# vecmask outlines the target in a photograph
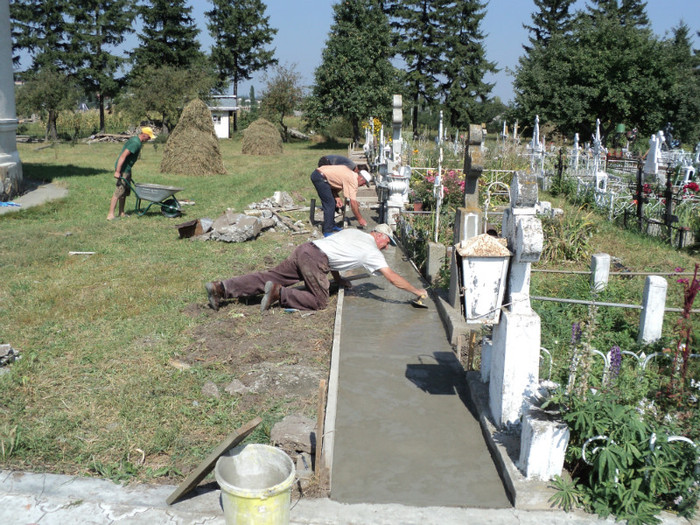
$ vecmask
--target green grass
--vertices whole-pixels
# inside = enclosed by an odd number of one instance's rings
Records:
[[[283,155],[268,157],[242,156],[238,139],[219,142],[228,174],[202,177],[177,176],[158,173],[163,147],[146,144],[132,174],[136,181],[184,187],[176,196],[193,200],[197,204],[183,207],[185,217],[166,219],[155,205],[147,215],[108,222],[106,217],[113,188],[113,165],[121,144],[61,145],[42,149],[35,144],[18,145],[25,178],[47,181],[69,188],[68,198],[0,217],[0,309],[0,343],[9,343],[22,355],[0,379],[0,465],[7,468],[73,473],[92,473],[117,479],[165,477],[188,471],[234,428],[258,415],[252,408],[237,410],[235,397],[204,398],[200,386],[216,369],[197,367],[185,372],[168,365],[169,360],[191,342],[190,330],[203,320],[186,312],[187,305],[205,303],[204,282],[267,265],[283,258],[290,249],[282,236],[263,236],[254,242],[234,244],[180,240],[175,225],[193,218],[216,218],[229,207],[239,211],[279,190],[297,193],[307,199],[316,195],[308,177],[321,154],[346,152],[346,146],[327,149],[324,145],[287,144]],[[253,439],[264,441],[271,425],[285,414],[283,401],[273,401]],[[71,250],[96,252],[93,256],[69,255]],[[134,196],[127,198],[127,213],[133,209]],[[149,459],[141,466],[142,454]]]

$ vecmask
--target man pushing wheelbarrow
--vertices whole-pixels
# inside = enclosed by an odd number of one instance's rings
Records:
[[[130,187],[128,183],[131,179],[131,169],[138,159],[143,143],[156,137],[153,131],[150,127],[142,127],[139,135],[130,138],[125,144],[115,164],[114,178],[116,179],[116,188],[112,197],[109,211],[107,216],[107,220],[111,220],[115,218],[114,213],[118,201],[119,204],[119,216],[124,218],[125,214],[124,210],[126,198],[130,193]]]

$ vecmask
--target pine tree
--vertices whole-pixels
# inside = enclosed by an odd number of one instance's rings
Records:
[[[65,14],[69,5],[68,0],[14,0],[10,6],[13,46],[14,51],[27,50],[32,58],[31,71],[24,76],[27,80],[26,89],[22,90],[22,106],[24,111],[30,112],[37,111],[45,112],[46,124],[46,137],[55,141],[58,137],[56,124],[59,111],[70,107],[77,100],[78,90],[71,76],[72,68],[74,64],[73,56],[70,52],[70,24]]]
[[[649,26],[649,20],[646,11],[647,2],[643,0],[591,0],[592,4],[588,6],[591,14],[594,18],[601,16],[614,19],[618,21],[620,25],[640,28]]]
[[[68,68],[64,61],[69,44],[68,35],[68,22],[64,15],[69,5],[69,0],[15,0],[9,4],[12,24],[13,47],[15,51],[27,50],[32,58],[32,69],[36,71],[44,67],[50,66],[55,69],[64,70]]]
[[[329,37],[322,54],[322,62],[315,72],[315,81],[312,95],[307,101],[305,116],[310,126],[323,128],[335,117],[343,117],[349,120],[352,126],[354,141],[359,141],[361,120],[371,116],[388,117],[391,104],[391,95],[396,92],[395,71],[389,62],[391,33],[388,21],[376,0],[344,0],[334,5],[334,21],[329,32]]]
[[[158,67],[163,66],[169,66],[185,69],[199,63],[204,59],[204,55],[201,51],[197,36],[199,32],[191,15],[192,8],[186,6],[185,0],[147,0],[138,7],[138,13],[143,22],[142,32],[138,34],[139,44],[131,54],[133,64],[132,73],[149,65]]]
[[[443,41],[445,42],[442,75],[446,79],[442,86],[444,97],[444,103],[450,125],[464,128],[470,123],[479,122],[483,117],[481,110],[488,101],[494,84],[484,82],[485,73],[495,73],[497,69],[495,63],[486,60],[486,52],[483,44],[484,36],[479,27],[485,15],[485,4],[477,0],[465,0],[455,3],[441,12],[442,24],[444,31]]]
[[[575,0],[534,0],[534,4],[539,9],[531,14],[532,25],[523,24],[523,27],[528,30],[531,34],[528,38],[531,46],[523,45],[524,49],[529,52],[535,44],[546,46],[551,38],[553,34],[565,33],[570,29],[572,21],[572,14],[570,10]]]
[[[412,102],[412,125],[414,138],[418,136],[418,114],[421,103],[433,104],[438,97],[439,87],[438,76],[443,69],[442,57],[444,46],[443,36],[444,30],[440,23],[442,10],[449,4],[449,0],[395,0],[383,2],[384,10],[391,18],[390,26],[393,32],[393,53],[403,59],[405,72],[405,93]]]
[[[84,0],[78,4],[69,4],[69,12],[73,21],[70,28],[71,38],[70,47],[74,71],[78,79],[86,92],[95,94],[99,104],[99,127],[101,132],[105,132],[105,99],[114,97],[118,93],[119,85],[116,75],[126,58],[109,53],[109,49],[122,44],[127,33],[133,32],[132,25],[135,17],[133,0]]]
[[[233,84],[233,93],[237,98],[238,84],[242,81],[251,79],[254,73],[277,63],[274,57],[274,50],[265,49],[272,41],[277,31],[269,26],[269,17],[265,16],[265,5],[259,0],[212,0],[214,9],[205,13],[209,20],[207,26],[215,42],[211,52],[211,59],[222,83],[229,81]],[[234,113],[234,131],[237,131],[237,121]]]

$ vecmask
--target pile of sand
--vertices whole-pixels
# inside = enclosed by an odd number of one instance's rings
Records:
[[[266,156],[269,155],[274,155],[283,153],[283,144],[281,136],[274,124],[264,119],[258,119],[249,125],[243,132],[242,149],[242,154]]]
[[[160,169],[161,173],[170,173],[192,175],[222,174],[226,173],[223,163],[218,140],[215,133],[210,110],[204,102],[198,99],[194,99],[186,105],[176,126],[166,143]]]

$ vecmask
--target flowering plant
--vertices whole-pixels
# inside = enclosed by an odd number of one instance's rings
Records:
[[[436,202],[435,187],[435,182],[438,174],[438,170],[428,170],[424,175],[416,172],[415,171],[411,179],[409,195],[412,202],[424,202],[424,207],[433,208]],[[465,180],[462,170],[454,169],[442,170],[443,205],[455,208],[463,205]]]

